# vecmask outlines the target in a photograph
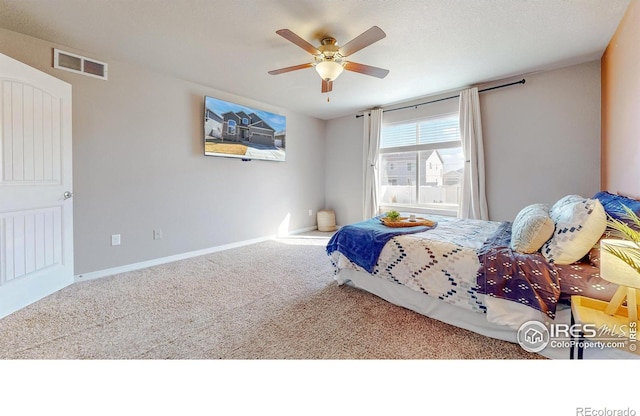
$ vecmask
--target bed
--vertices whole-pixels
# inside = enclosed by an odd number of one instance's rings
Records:
[[[396,228],[382,224],[380,216],[342,227],[333,235],[327,245],[327,253],[334,267],[336,283],[350,285],[370,292],[390,302],[438,320],[491,337],[517,343],[520,326],[527,321],[570,324],[570,299],[572,295],[582,295],[606,301],[615,293],[618,286],[599,278],[599,241],[607,232],[607,214],[620,216],[620,203],[629,202],[606,192],[600,192],[590,199],[571,194],[560,199],[550,208],[543,204],[533,204],[522,209],[512,222],[471,220],[433,215],[427,217],[433,224]],[[549,358],[569,358],[569,348],[545,348],[540,354]],[[620,350],[611,350],[605,356],[629,358]]]

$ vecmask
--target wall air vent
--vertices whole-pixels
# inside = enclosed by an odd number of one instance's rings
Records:
[[[56,49],[54,49],[54,68],[60,69],[100,79],[107,80],[107,64],[99,61]]]

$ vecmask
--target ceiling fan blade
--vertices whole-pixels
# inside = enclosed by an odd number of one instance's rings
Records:
[[[374,26],[369,29],[344,45],[340,49],[341,54],[346,57],[386,37],[386,33],[376,26]]]
[[[353,62],[346,62],[344,65],[344,69],[350,71],[359,73],[380,78],[384,78],[389,72],[389,70],[372,66],[357,63]]]
[[[322,93],[327,93],[332,91],[332,85],[333,81],[322,80]]]
[[[283,68],[275,70],[269,71],[268,73],[272,75],[276,75],[293,71],[308,68],[313,67],[313,63],[305,63],[307,64],[302,64]]]
[[[276,33],[298,46],[306,51],[311,54],[314,55],[320,54],[320,51],[315,47],[297,35],[293,32],[287,29],[283,29],[276,31]]]

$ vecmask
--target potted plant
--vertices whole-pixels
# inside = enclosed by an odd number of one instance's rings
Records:
[[[623,204],[622,206],[625,212],[623,218],[628,220],[630,223],[617,219],[610,217],[607,223],[609,228],[613,230],[612,236],[629,242],[623,248],[609,244],[603,244],[603,248],[608,252],[628,265],[640,275],[640,217],[632,210]]]
[[[401,214],[397,211],[393,210],[386,212],[386,218],[387,218],[391,221],[396,221],[399,219],[400,215]]]

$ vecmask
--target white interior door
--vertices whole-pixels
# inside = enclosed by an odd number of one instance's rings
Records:
[[[73,253],[72,166],[71,85],[4,55],[0,54],[0,318],[5,316],[66,286],[73,282]]]

